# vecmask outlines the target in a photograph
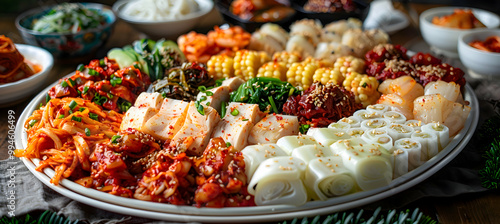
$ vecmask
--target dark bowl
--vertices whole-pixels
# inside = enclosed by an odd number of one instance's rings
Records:
[[[106,18],[106,23],[96,28],[84,30],[74,33],[69,32],[59,33],[49,33],[45,34],[31,29],[33,20],[40,18],[53,8],[53,6],[34,9],[21,14],[16,19],[16,26],[20,32],[24,40],[27,44],[41,47],[47,50],[55,57],[61,59],[67,59],[93,56],[99,48],[103,46],[107,40],[111,35],[116,20],[116,16],[109,6],[95,3],[80,3],[88,8],[97,9]]]
[[[218,10],[222,15],[225,21],[231,24],[240,26],[249,32],[253,32],[261,26],[268,22],[256,22],[242,19],[234,14],[230,11],[230,7],[232,0],[216,0],[216,6]],[[269,22],[272,23],[277,24],[284,28],[284,29],[289,30],[289,26],[294,22],[296,18],[297,12],[281,20],[277,21]]]
[[[349,12],[344,12],[346,11],[329,13],[313,12],[304,10],[303,6],[307,3],[307,0],[295,0],[292,4],[293,8],[299,13],[297,13],[300,18],[305,18],[319,20],[324,25],[336,21],[351,18],[357,18],[363,21],[367,16],[370,8],[370,4],[362,0],[353,0],[356,7],[355,11]]]

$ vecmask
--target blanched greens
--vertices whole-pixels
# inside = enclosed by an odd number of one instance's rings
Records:
[[[254,104],[258,104],[261,111],[267,111],[277,113],[282,113],[284,103],[286,102],[289,96],[300,94],[300,91],[288,82],[285,82],[275,78],[260,77],[250,79],[245,83],[240,86],[237,91],[233,91],[231,94],[230,99],[231,102],[238,102]]]
[[[38,20],[34,21],[32,29],[39,32],[44,33],[68,33],[66,32],[76,33],[82,30],[88,30],[86,29],[96,28],[105,23],[105,17],[100,14],[98,10],[94,9],[87,8],[81,4],[75,3],[63,3],[52,8],[48,13]]]

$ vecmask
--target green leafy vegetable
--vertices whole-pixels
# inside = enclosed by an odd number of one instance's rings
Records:
[[[74,116],[70,118],[74,121],[81,122],[82,120],[82,118],[80,117]]]
[[[283,105],[291,94],[300,94],[300,91],[294,87],[290,83],[281,81],[281,80],[275,78],[263,77],[257,77],[249,80],[240,86],[237,91],[233,91],[231,94],[230,99],[231,102],[240,102],[254,104],[258,104],[261,111],[271,111],[271,110],[275,113],[281,113],[282,111]]]
[[[32,27],[33,30],[44,34],[51,33],[76,33],[80,31],[99,27],[101,25],[106,23],[106,18],[96,9],[88,8],[81,4],[75,3],[64,3],[54,7],[38,20],[34,20]]]
[[[97,120],[98,122],[98,115],[90,112],[89,115],[90,118],[94,120]]]
[[[300,133],[305,134],[306,134],[310,127],[310,125],[308,124],[301,124],[299,128]]]

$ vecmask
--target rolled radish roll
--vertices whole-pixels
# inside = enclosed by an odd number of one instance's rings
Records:
[[[448,127],[442,124],[438,123],[430,123],[423,125],[421,128],[422,131],[436,134],[438,138],[439,146],[439,151],[440,151],[446,147],[450,141],[449,137],[450,137],[449,131]]]
[[[330,146],[334,152],[341,156],[345,167],[353,173],[359,187],[363,190],[369,190],[388,185],[392,180],[393,172],[390,159],[391,155],[387,150],[378,144],[367,143],[360,138],[350,138],[352,139],[340,140]]]
[[[337,123],[345,123],[349,124],[351,128],[361,127],[360,126],[360,124],[361,122],[359,118],[353,116],[349,116],[351,117],[343,118],[337,121]]]
[[[268,159],[261,163],[255,172],[248,186],[248,192],[254,196],[256,205],[272,205],[283,204],[300,206],[304,204],[309,200],[307,191],[302,181],[305,175],[306,164],[300,159],[287,156],[285,157],[277,157]]]
[[[404,124],[406,121],[406,117],[401,113],[394,111],[388,111],[383,113],[383,117],[387,119],[392,123],[397,123]]]
[[[339,130],[347,130],[351,128],[350,124],[341,122],[336,122],[338,123],[332,123],[327,127],[329,128]]]
[[[409,138],[414,131],[414,129],[406,125],[397,123],[393,123],[386,127],[387,134],[395,141],[402,138]]]
[[[302,160],[307,164],[312,160],[318,158],[324,157],[333,156],[334,154],[330,148],[318,145],[304,145],[293,150],[291,156]]]
[[[384,118],[377,118],[379,119],[375,119],[365,120],[361,122],[361,128],[365,130],[366,131],[371,129],[382,128],[387,127],[390,123],[390,121]]]
[[[425,123],[422,122],[418,120],[409,120],[404,123],[405,125],[410,127],[414,129],[416,131],[420,131],[421,129],[421,125],[422,127]]]
[[[439,144],[437,135],[433,133],[426,132],[420,131],[421,132],[416,132],[411,135],[411,138],[415,140],[420,142],[421,144],[422,149],[421,158],[422,161],[426,161],[435,156],[439,151]]]
[[[328,128],[314,128],[316,129],[311,129],[310,128],[306,135],[313,136],[314,136],[315,140],[320,144],[324,146],[328,146],[341,139],[346,139],[352,137],[347,134],[347,130],[343,130]]]
[[[375,105],[370,105],[366,107],[366,110],[370,112],[374,112],[382,114],[388,111],[390,111],[390,107],[384,104],[373,104]]]
[[[279,139],[276,144],[284,150],[287,154],[291,155],[292,151],[296,148],[300,147],[304,145],[319,145],[319,144],[315,139],[314,137],[307,135],[294,135],[290,136],[286,136]]]
[[[326,200],[332,197],[344,195],[355,191],[356,187],[356,182],[351,171],[348,170],[344,165],[340,156],[330,156],[332,157],[317,158],[310,161],[306,170],[304,182],[313,199]]]
[[[281,156],[287,156],[289,155],[276,144],[259,144],[255,145],[247,146],[241,151],[243,155],[245,163],[245,173],[248,180],[251,180],[252,176],[259,165],[264,161],[270,158]]]
[[[394,150],[400,150],[407,153],[406,160],[406,170],[410,171],[416,168],[425,162],[421,160],[422,151],[422,146],[420,142],[416,140],[409,138],[403,138],[394,142]],[[405,168],[405,157],[404,152],[402,156],[397,151],[398,155],[394,158],[398,159],[392,163],[398,165],[394,167],[396,173],[404,174]]]
[[[354,137],[360,137],[364,134],[365,130],[361,128],[352,128],[348,130],[347,133],[351,138]]]
[[[378,144],[385,148],[386,150],[390,151],[393,147],[393,139],[388,135],[386,130],[382,129],[374,129],[370,130],[367,130],[361,137],[365,142],[370,143]]]
[[[362,122],[366,120],[376,119],[383,118],[382,114],[378,112],[371,111],[365,110],[359,110],[355,112],[354,112],[353,116],[357,118]]]

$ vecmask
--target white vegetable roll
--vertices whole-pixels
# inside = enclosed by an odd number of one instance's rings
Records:
[[[440,151],[445,148],[448,144],[450,140],[449,137],[449,128],[446,126],[442,124],[438,123],[430,123],[423,125],[420,129],[425,132],[433,133],[438,137],[439,147],[439,151]]]
[[[416,131],[420,131],[421,130],[421,126],[425,124],[425,123],[422,122],[418,120],[409,120],[404,123],[404,124],[412,128]]]
[[[279,139],[276,144],[281,148],[288,154],[289,154],[290,156],[294,149],[300,147],[304,145],[319,145],[319,144],[315,139],[314,137],[306,135],[293,135],[291,136],[286,136]]]
[[[430,159],[436,155],[439,151],[439,144],[437,135],[433,133],[426,132],[420,131],[422,132],[416,132],[411,135],[411,138],[421,143],[422,150],[421,159],[422,161],[426,161]]]
[[[327,127],[331,129],[343,130],[347,130],[351,128],[350,124],[346,123],[339,122],[335,123],[332,123]]]
[[[261,144],[248,146],[241,151],[243,155],[245,163],[245,173],[248,180],[251,180],[252,176],[259,165],[264,161],[270,158],[281,156],[287,156],[289,155],[276,144]]]
[[[375,119],[365,120],[361,122],[361,128],[365,130],[366,131],[372,129],[380,128],[384,128],[388,126],[390,124],[389,120],[388,120],[384,118],[377,118],[379,119]]]
[[[360,138],[352,138],[345,140],[339,140],[330,146],[334,152],[341,156],[345,167],[354,174],[357,184],[363,190],[369,190],[388,185],[392,180],[393,172],[390,157],[390,152],[378,144],[371,144],[364,141]]]
[[[318,158],[332,156],[335,155],[329,147],[327,147],[316,145],[304,145],[293,150],[291,156],[302,160],[307,164],[312,160]]]
[[[388,111],[390,111],[390,107],[384,104],[373,104],[375,105],[370,105],[366,107],[366,110],[370,112],[374,112],[382,114]]]
[[[317,158],[310,161],[306,170],[304,182],[309,191],[313,199],[326,200],[332,197],[344,195],[355,191],[356,187],[356,182],[351,171],[348,170],[344,165],[340,156],[332,156],[331,157]]]
[[[394,111],[388,111],[383,113],[383,117],[387,119],[392,123],[397,123],[404,124],[406,121],[406,117],[401,113]]]
[[[403,175],[406,171],[412,170],[416,168],[425,162],[421,160],[421,154],[422,146],[420,142],[410,138],[404,138],[397,140],[394,144],[394,151],[400,150],[407,153],[407,155],[398,153],[393,164],[395,164],[394,168],[396,173]]]
[[[382,114],[377,112],[365,110],[359,110],[355,112],[354,112],[353,116],[359,119],[361,122],[367,120],[382,118],[383,117]]]
[[[372,129],[367,131],[361,136],[361,140],[362,139],[368,143],[378,144],[385,148],[386,150],[390,151],[393,147],[393,138],[392,138],[388,135],[386,130],[382,129]]]
[[[395,141],[402,138],[409,138],[414,131],[414,129],[406,125],[401,124],[397,123],[393,123],[386,127],[387,134]]]
[[[393,167],[393,179],[395,179],[407,173],[408,173],[408,152],[401,149],[395,149],[392,151],[391,158],[391,163]]]
[[[360,123],[361,123],[360,119],[354,116],[350,116],[350,117],[340,119],[340,120],[336,122],[339,123],[345,123],[349,124],[351,128],[353,128],[360,127]]]
[[[303,180],[306,167],[307,167],[303,161],[297,158],[289,157],[276,157],[264,161],[259,166],[255,172],[248,186],[248,192],[255,196],[255,203],[258,205],[272,205],[283,204],[300,206],[304,204],[309,200],[307,191],[302,181]]]
[[[314,136],[315,140],[320,144],[324,146],[328,146],[332,144],[336,141],[342,139],[347,139],[351,137],[351,136],[347,134],[347,131],[329,128],[314,128],[316,129],[311,129],[310,128],[306,135],[313,136]]]
[[[361,128],[352,128],[347,131],[347,134],[352,137],[361,137],[364,133],[366,131]]]

